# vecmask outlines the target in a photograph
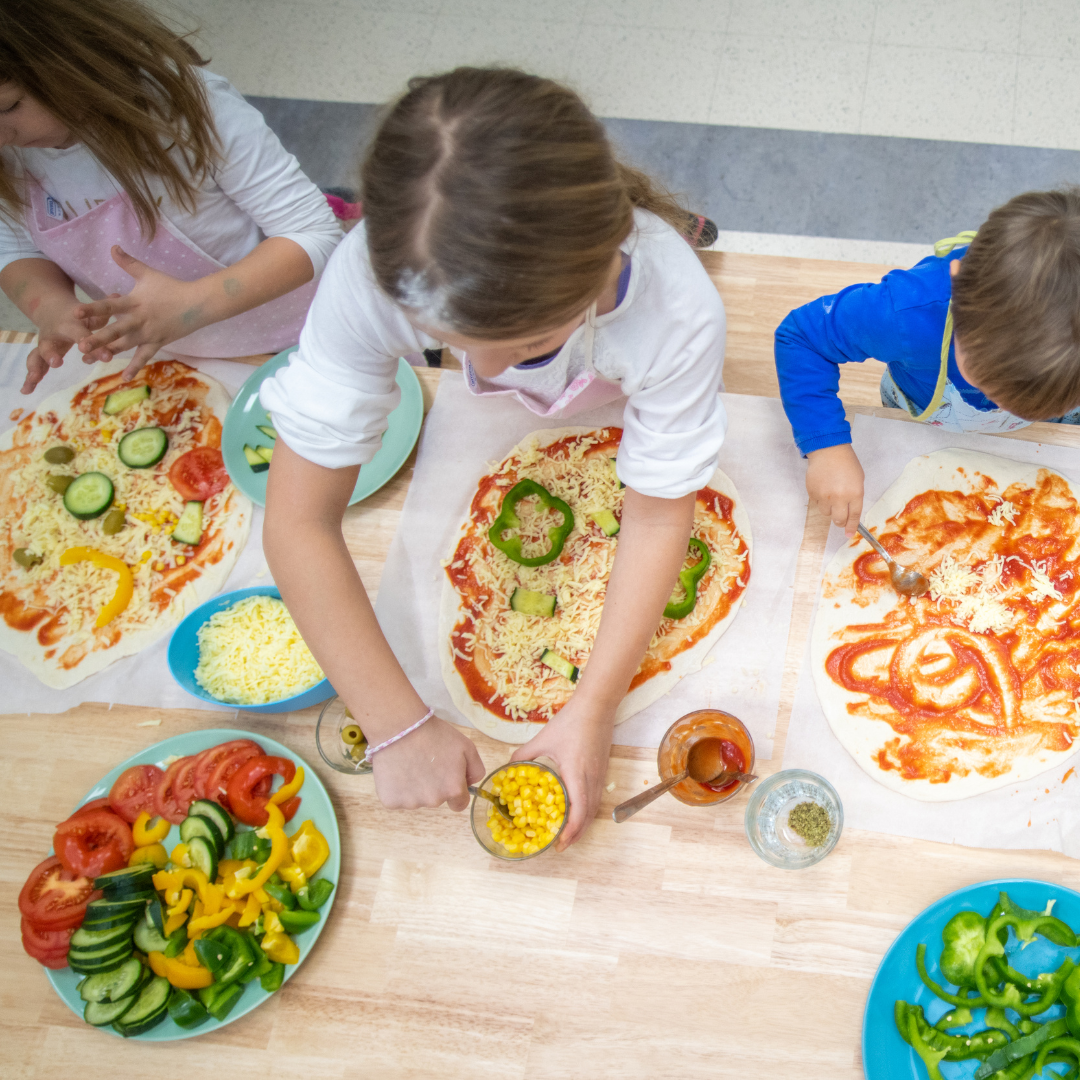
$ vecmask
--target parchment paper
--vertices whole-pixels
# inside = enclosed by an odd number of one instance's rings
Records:
[[[1071,764],[1080,764],[1077,757],[1021,784],[955,802],[925,803],[885,789],[859,767],[835,737],[820,706],[811,673],[808,644],[804,653],[783,759],[784,768],[805,768],[826,777],[836,788],[844,805],[845,824],[853,828],[975,847],[1049,849],[1080,858],[1080,778],[1075,774],[1062,781]],[[866,473],[866,505],[873,505],[913,457],[954,446],[1054,468],[1075,483],[1080,481],[1080,450],[983,435],[961,435],[918,424],[857,415],[852,422],[853,444]],[[841,530],[831,528],[821,567],[822,571],[845,540]]]
[[[806,503],[801,464],[791,449],[791,432],[778,399],[723,394],[730,424],[719,465],[735,482],[750,517],[753,546],[751,579],[740,611],[699,672],[684,678],[668,695],[614,729],[616,744],[656,748],[666,728],[678,717],[697,708],[718,707],[737,715],[751,731],[760,760],[770,758],[790,616],[796,558],[802,537]],[[440,674],[437,633],[444,560],[463,520],[480,477],[528,433],[547,427],[620,425],[623,405],[617,403],[563,420],[543,420],[507,398],[473,398],[457,373],[443,377],[420,439],[414,475],[382,578],[376,608],[383,631],[419,693],[440,715],[459,723],[468,723],[453,706]]]
[[[3,690],[0,708],[6,713],[61,712],[84,702],[179,708],[213,709],[238,714],[235,708],[213,705],[184,692],[171,677],[166,658],[170,634],[136,655],[123,658],[102,671],[63,691],[44,686],[12,655],[0,650],[0,686]],[[76,348],[68,354],[61,368],[49,371],[32,395],[23,397],[19,392],[25,376],[25,361],[33,345],[0,344],[0,430],[12,426],[11,415],[16,408],[28,412],[55,391],[78,384],[93,376],[95,368],[84,364]],[[263,510],[255,505],[249,539],[222,591],[273,583],[261,549]],[[253,370],[251,366],[230,361],[197,359],[186,361],[220,382],[233,396]]]

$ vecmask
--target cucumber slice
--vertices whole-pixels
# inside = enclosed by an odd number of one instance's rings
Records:
[[[207,818],[197,814],[190,814],[180,825],[180,838],[183,843],[189,844],[195,837],[203,837],[212,845],[216,858],[220,859],[223,855],[225,846],[216,824]]]
[[[88,929],[81,927],[73,934],[70,940],[69,947],[77,950],[96,949],[108,945],[114,946],[129,939],[130,935],[129,927],[124,926],[119,926],[107,929]]]
[[[126,926],[133,931],[135,919],[130,913],[124,913],[109,916],[91,915],[89,911],[83,922],[82,928],[89,930],[102,930],[120,926]]]
[[[573,682],[577,681],[579,673],[578,667],[550,649],[545,649],[540,659],[543,664]]]
[[[264,435],[274,441],[277,439],[277,432],[272,426],[264,425],[257,425],[257,429]]]
[[[254,448],[262,460],[268,464],[271,462],[273,451],[273,447],[267,447],[259,446]]]
[[[193,867],[204,872],[210,881],[214,881],[216,877],[218,860],[216,846],[203,836],[195,836],[188,845],[188,855]]]
[[[141,984],[144,969],[140,961],[135,957],[131,957],[118,967],[108,972],[89,976],[79,986],[80,997],[87,1002],[103,1002],[116,1001],[132,995]]]
[[[246,830],[235,833],[231,846],[230,854],[232,858],[242,860],[255,857],[257,839],[255,830]]]
[[[176,542],[192,545],[196,545],[200,542],[203,529],[202,513],[203,503],[196,501],[188,501],[172,534],[172,539]]]
[[[124,436],[120,441],[117,452],[121,461],[130,468],[147,468],[155,464],[163,458],[168,448],[168,438],[166,433],[161,427],[147,427],[133,430]]]
[[[149,925],[159,933],[164,934],[165,910],[159,898],[156,896],[147,905],[145,918]]]
[[[80,520],[88,520],[101,515],[111,505],[114,495],[114,487],[108,476],[99,472],[90,472],[79,475],[68,485],[63,498],[65,508],[75,517]]]
[[[199,815],[211,821],[215,825],[222,840],[223,844],[227,844],[235,835],[235,828],[231,817],[220,805],[210,800],[197,799],[192,802],[187,813]]]
[[[106,1026],[120,1019],[132,1006],[136,1000],[136,995],[133,993],[114,1002],[108,1001],[97,1002],[93,1001],[87,1002],[84,1011],[84,1021],[94,1026]]]
[[[270,464],[262,458],[257,449],[245,444],[243,448],[244,457],[252,471],[257,473],[268,470]]]
[[[87,958],[81,955],[68,954],[68,963],[72,970],[80,974],[91,975],[114,971],[131,958],[133,950],[130,940],[126,945],[114,952],[97,958]]]
[[[166,978],[158,976],[144,987],[134,1004],[124,1016],[122,1020],[114,1023],[114,1029],[126,1037],[141,1034],[157,1025],[167,1016],[167,1004],[171,991],[171,986]]]
[[[619,489],[624,489],[626,485],[618,477],[616,466],[616,458],[609,458],[611,472],[618,484]]]
[[[101,875],[94,879],[94,888],[105,891],[106,899],[113,899],[109,894],[113,891],[120,888],[127,888],[128,892],[152,890],[152,881],[155,871],[154,867],[148,863],[131,867],[127,867],[105,874]]]
[[[528,615],[547,617],[552,617],[556,607],[556,597],[538,592],[515,587],[510,599],[511,610]]]
[[[146,384],[111,393],[106,397],[103,408],[103,412],[108,415],[115,415],[150,396],[150,389]]]
[[[164,952],[170,941],[160,933],[144,919],[137,923],[134,933],[134,946],[144,953],[157,952]]]
[[[606,509],[589,514],[592,521],[603,531],[606,536],[615,536],[620,530],[621,526],[618,520],[610,509]]]

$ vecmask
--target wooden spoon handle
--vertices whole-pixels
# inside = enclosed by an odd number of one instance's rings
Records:
[[[612,818],[617,823],[623,822],[673,787],[687,778],[688,771],[683,772],[629,799],[615,807],[612,812]]]

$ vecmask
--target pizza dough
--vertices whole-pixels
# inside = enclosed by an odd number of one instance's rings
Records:
[[[1080,718],[1080,491],[1058,472],[1011,460],[960,449],[945,449],[914,459],[862,520],[898,561],[931,577],[931,592],[913,602],[892,591],[884,562],[859,537],[843,545],[826,569],[811,639],[812,669],[821,705],[835,735],[863,769],[884,786],[924,801],[957,800],[1027,779],[1071,758]]]
[[[729,566],[719,554],[713,554],[714,565],[702,580],[697,607],[682,621],[663,620],[644,663],[652,656],[655,672],[641,670],[637,678],[643,680],[626,694],[615,715],[619,724],[665,695],[683,676],[699,670],[705,658],[736,616],[749,576],[752,543],[749,520],[732,480],[718,469],[705,490],[731,501],[730,524],[707,525],[709,514],[700,494],[695,522],[695,535],[704,527],[729,529],[732,524],[739,538],[738,553]],[[493,557],[507,566],[516,566],[486,540],[486,531],[511,482],[489,488],[485,498],[485,477],[449,553],[442,589],[439,624],[440,658],[443,677],[455,706],[479,730],[505,742],[524,743],[543,730],[543,722],[509,719],[474,699],[455,661],[462,658],[455,653],[454,633],[466,617],[469,606],[451,581],[455,554],[467,535],[480,536],[485,559]],[[622,429],[570,427],[531,433],[516,446],[490,476],[528,455],[533,446],[539,451],[572,437],[595,437],[605,466],[608,452],[614,458]],[[590,527],[586,515],[568,499],[575,510],[575,529],[567,544]],[[543,679],[552,673],[538,665],[538,655],[529,657],[531,669]],[[693,636],[693,625],[707,627],[696,641],[677,640],[681,628],[685,638]],[[725,604],[722,616],[708,626],[708,611],[718,610]],[[599,615],[595,611],[591,631],[586,631],[586,655]],[[508,595],[500,597],[500,609],[508,608]],[[564,696],[569,698],[573,684],[566,683]],[[527,465],[522,467],[520,476],[532,475]],[[614,548],[613,540],[603,540],[604,544]],[[606,450],[608,437],[615,449]],[[601,605],[605,574],[599,595]],[[553,640],[551,647],[557,651],[559,645]],[[611,495],[618,486],[613,481]],[[578,563],[580,573],[586,564]]]
[[[73,685],[123,657],[135,654],[169,633],[185,615],[222,588],[249,536],[252,503],[230,483],[203,503],[203,531],[197,547],[173,543],[170,528],[184,508],[184,499],[167,480],[168,469],[179,456],[198,446],[218,447],[229,396],[219,382],[176,360],[149,364],[130,383],[121,382],[128,358],[94,366],[91,378],[53,394],[0,437],[0,647],[14,655],[47,686],[62,689]],[[115,485],[113,507],[124,506],[125,526],[113,536],[103,532],[104,516],[80,521],[64,510],[62,496],[45,484],[50,475],[75,475],[95,471],[106,473]],[[118,574],[85,561],[62,567],[59,556],[71,547],[86,547],[121,560],[133,572],[134,590],[129,606],[104,626],[95,627],[97,615],[117,590]],[[115,452],[124,433],[144,426],[162,426],[170,441],[164,458],[149,468],[127,468]],[[107,393],[143,383],[151,387],[150,397],[113,417],[101,412]],[[70,463],[50,465],[43,460],[44,450],[61,444],[76,450]],[[42,560],[29,570],[15,562],[14,552],[23,547]]]

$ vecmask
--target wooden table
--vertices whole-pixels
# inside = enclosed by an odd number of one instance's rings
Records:
[[[657,780],[654,750],[614,747],[601,812],[583,839],[567,852],[515,866],[489,859],[472,838],[465,816],[442,810],[391,812],[381,808],[371,778],[347,778],[322,766],[314,747],[315,710],[253,718],[247,725],[285,743],[312,763],[332,794],[342,828],[342,873],[332,917],[310,957],[273,1001],[222,1030],[181,1044],[122,1043],[87,1027],[63,1005],[19,944],[16,896],[25,876],[49,846],[53,827],[102,774],[149,743],[198,728],[225,726],[227,714],[86,704],[65,714],[0,717],[8,814],[0,839],[0,1070],[2,1078],[257,1077],[502,1080],[788,1076],[809,1080],[858,1080],[863,1005],[875,967],[894,936],[917,912],[945,892],[995,876],[1037,876],[1080,887],[1075,861],[1053,853],[971,849],[848,830],[827,860],[798,874],[773,868],[756,858],[743,835],[744,795],[714,810],[691,809],[665,798],[620,827],[610,821],[611,806]],[[702,258],[725,300],[729,320],[727,390],[776,396],[771,332],[790,308],[852,282],[878,278],[882,267],[709,252]],[[810,510],[800,556],[773,760],[757,762],[763,775],[778,771],[828,523]],[[345,516],[349,549],[373,595],[411,476],[411,460],[394,481]],[[841,392],[852,411],[898,416],[877,407],[878,364],[845,368]],[[1080,431],[1040,424],[1026,436],[1080,447]],[[465,728],[489,767],[506,760],[508,747]],[[428,407],[441,373],[419,371]]]

